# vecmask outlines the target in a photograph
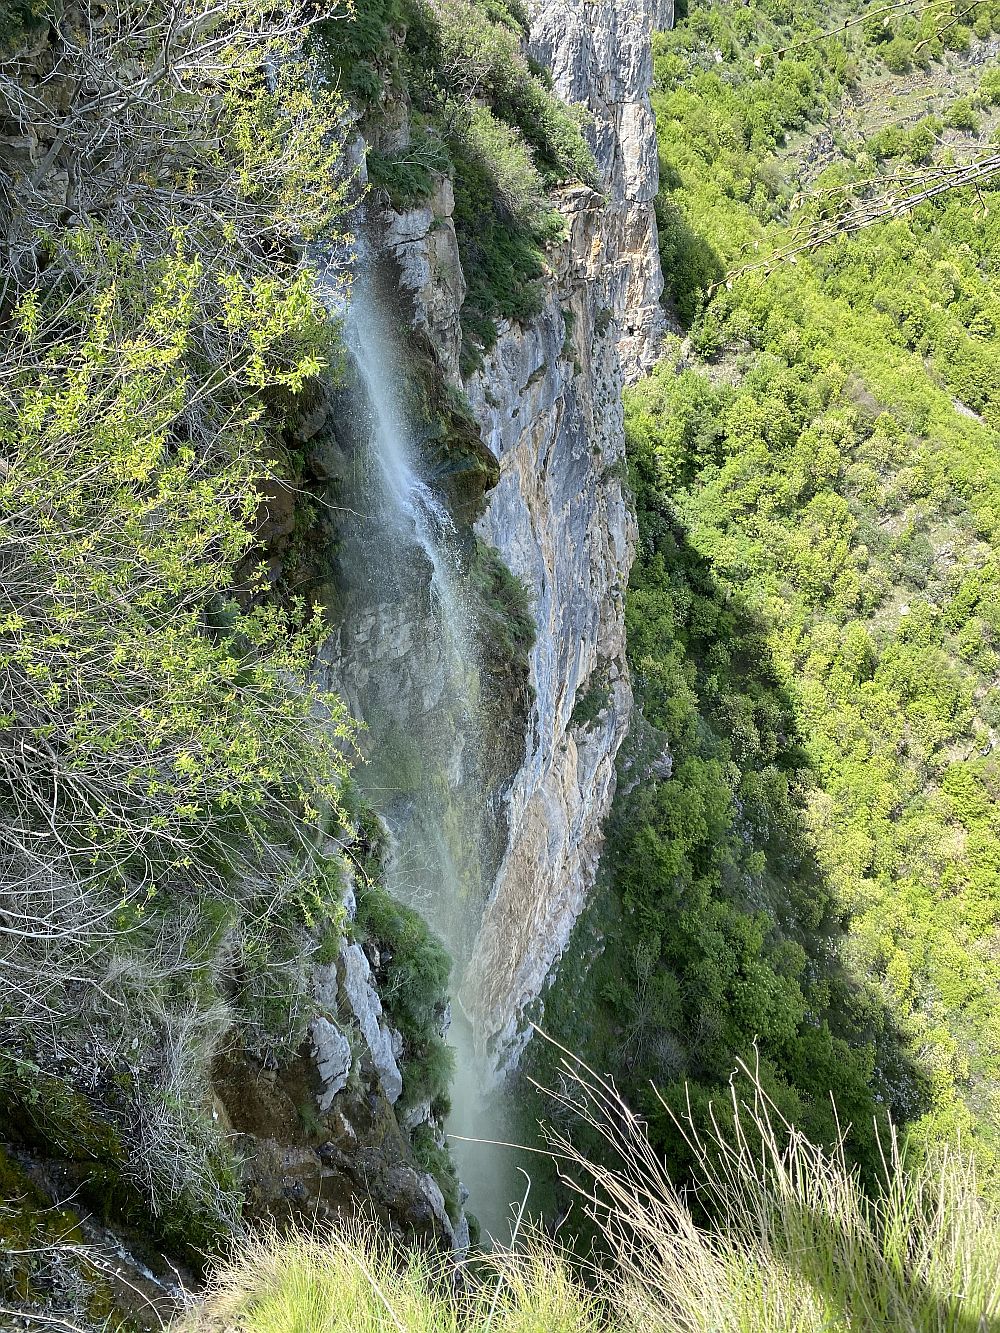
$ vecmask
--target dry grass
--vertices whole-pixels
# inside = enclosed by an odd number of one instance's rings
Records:
[[[641,1125],[610,1084],[565,1053],[563,1089],[552,1096],[602,1132],[616,1166],[591,1163],[558,1134],[551,1145],[562,1170],[603,1232],[612,1259],[592,1287],[584,1287],[562,1253],[540,1236],[529,1237],[516,1252],[494,1253],[458,1275],[440,1259],[418,1252],[403,1253],[371,1230],[321,1239],[266,1237],[235,1251],[176,1333],[553,1333],[831,1333],[838,1329],[893,1333],[992,1333],[1000,1328],[1000,1214],[981,1194],[972,1160],[952,1151],[910,1167],[894,1137],[885,1150],[886,1189],[876,1200],[864,1194],[840,1144],[818,1149],[782,1119],[750,1069],[750,1099],[733,1098],[734,1129],[698,1135],[681,1123],[698,1165],[700,1203],[717,1219],[711,1228],[701,1227],[655,1155]]]

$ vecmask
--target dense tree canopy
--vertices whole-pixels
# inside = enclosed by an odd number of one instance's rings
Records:
[[[627,601],[628,647],[642,717],[626,750],[599,898],[581,923],[542,1020],[645,1105],[676,1166],[684,1147],[646,1089],[652,1079],[673,1106],[705,1107],[756,1042],[764,1077],[796,1122],[817,1136],[829,1136],[832,1092],[862,1165],[872,1168],[871,1119],[886,1110],[921,1142],[963,1134],[995,1170],[1000,1139],[1000,1018],[996,1005],[1000,928],[997,642],[1000,433],[995,369],[1000,359],[1000,215],[985,191],[951,191],[897,219],[843,236],[787,265],[766,261],[839,203],[837,189],[862,194],[922,162],[970,158],[997,124],[992,80],[970,56],[997,16],[976,5],[963,38],[942,14],[894,15],[888,42],[870,26],[815,42],[818,12],[694,5],[676,32],[657,37],[655,72],[662,183],[658,205],[666,285],[680,331],[657,370],[626,396],[626,427],[640,538]],[[594,1012],[572,1000],[583,984],[596,993]]]

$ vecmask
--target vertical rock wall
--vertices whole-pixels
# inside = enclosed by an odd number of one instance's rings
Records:
[[[532,22],[531,53],[552,70],[558,93],[586,106],[594,119],[591,137],[604,193],[580,187],[565,191],[559,204],[568,222],[568,242],[554,258],[544,311],[529,327],[505,326],[483,366],[465,385],[486,442],[500,462],[500,477],[479,529],[531,591],[538,630],[529,668],[535,693],[526,756],[509,792],[507,846],[465,980],[462,998],[474,1021],[478,1041],[499,1074],[513,1066],[526,1039],[524,1010],[541,991],[592,886],[615,782],[615,758],[626,731],[632,699],[625,662],[624,595],[634,544],[633,520],[623,495],[624,449],[622,386],[650,365],[655,355],[661,286],[653,207],[658,182],[654,119],[649,100],[652,72],[650,41],[658,0],[540,0]]]

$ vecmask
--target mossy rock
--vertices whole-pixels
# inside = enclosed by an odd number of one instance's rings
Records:
[[[25,1312],[26,1321],[54,1327],[73,1327],[105,1333],[142,1333],[163,1327],[163,1319],[174,1313],[176,1304],[171,1294],[149,1274],[165,1267],[156,1255],[146,1252],[134,1259],[126,1236],[109,1237],[79,1212],[58,1201],[68,1190],[60,1183],[58,1191],[47,1184],[44,1167],[10,1148],[0,1147],[0,1305]],[[115,1257],[112,1266],[101,1262],[110,1242]]]
[[[132,1178],[131,1165],[133,1150],[126,1128],[126,1101],[135,1089],[119,1087],[112,1078],[96,1095],[75,1088],[70,1078],[53,1075],[26,1063],[0,1059],[0,1086],[4,1099],[0,1130],[4,1137],[56,1168],[70,1189],[104,1224],[127,1226],[177,1254],[181,1259],[199,1266],[207,1252],[218,1248],[226,1238],[221,1223],[185,1197],[178,1197],[154,1213],[147,1195]],[[213,1164],[220,1194],[229,1187],[222,1162]]]

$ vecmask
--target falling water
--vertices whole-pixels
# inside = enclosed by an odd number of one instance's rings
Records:
[[[397,390],[399,375],[392,345],[371,292],[362,282],[358,284],[347,319],[348,345],[361,382],[370,419],[368,459],[376,471],[378,510],[383,523],[381,538],[392,540],[398,553],[405,556],[407,546],[417,546],[432,570],[430,588],[439,613],[440,625],[457,683],[475,668],[470,634],[457,583],[454,524],[445,505],[418,473],[414,445],[408,433]]]
[[[485,901],[483,733],[485,704],[481,696],[474,605],[463,569],[461,541],[446,505],[425,476],[400,393],[406,381],[397,344],[389,332],[369,281],[356,280],[346,321],[347,341],[359,385],[351,398],[354,472],[351,500],[362,517],[343,555],[359,621],[372,624],[356,702],[368,725],[370,743],[367,794],[386,821],[394,840],[386,884],[393,895],[419,909],[446,943],[455,961],[452,992],[456,992]],[[504,1240],[508,1234],[509,1154],[466,1140],[503,1138],[496,1107],[483,1093],[488,1081],[478,1067],[468,1024],[456,1007],[449,1036],[458,1060],[448,1129],[463,1181],[470,1189],[469,1207],[488,1232]]]

